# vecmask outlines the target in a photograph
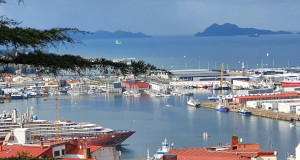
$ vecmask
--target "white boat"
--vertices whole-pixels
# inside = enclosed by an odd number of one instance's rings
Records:
[[[224,112],[228,112],[229,110],[229,108],[228,107],[223,105],[223,104],[220,103],[215,109],[217,111]]]
[[[213,101],[218,101],[219,99],[219,97],[211,96],[213,97],[208,97],[208,100]]]
[[[122,42],[118,40],[116,40],[115,43],[118,44],[122,44]]]
[[[195,100],[192,98],[190,98],[187,102],[188,106],[191,107],[197,107],[195,108],[200,107],[200,102],[196,100]]]
[[[243,107],[243,108],[238,109],[238,113],[244,115],[251,115],[252,114],[251,111],[250,112],[247,108]]]
[[[166,137],[165,139],[162,143],[162,148],[157,150],[157,152],[152,159],[153,160],[160,160],[163,156],[165,154],[170,151],[171,147],[170,149],[169,142],[168,144]]]

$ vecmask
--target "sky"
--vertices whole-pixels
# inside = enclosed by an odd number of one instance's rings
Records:
[[[74,27],[82,30],[89,31],[103,30],[110,31],[122,30],[133,32],[140,32],[154,36],[168,36],[193,35],[198,32],[203,32],[205,28],[215,23],[219,24],[232,23],[244,28],[249,27],[260,29],[267,29],[275,31],[281,30],[295,32],[300,32],[300,0],[24,0],[24,3],[18,5],[17,0],[7,0],[7,4],[0,4],[0,15],[4,15],[22,22],[21,26],[42,29],[46,29],[60,27]]]

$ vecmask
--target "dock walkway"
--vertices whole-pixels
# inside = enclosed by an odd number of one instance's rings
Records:
[[[249,108],[248,106],[248,110],[252,112],[252,115],[259,116],[267,118],[270,118],[279,120],[292,121],[292,120],[296,121],[300,121],[300,115],[289,113],[273,112],[275,111],[270,110],[266,110],[258,108]],[[201,102],[201,107],[204,108],[215,109],[215,107],[220,103],[216,102],[204,101],[206,102]],[[229,111],[231,112],[235,112],[237,113],[239,108],[241,108],[242,107],[231,105],[230,106]],[[237,108],[232,108],[232,107],[236,107]]]

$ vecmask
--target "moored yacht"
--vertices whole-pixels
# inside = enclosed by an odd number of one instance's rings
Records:
[[[32,134],[33,140],[37,140],[42,139],[46,141],[67,140],[71,142],[73,141],[86,143],[89,145],[113,146],[120,145],[136,131],[131,131],[121,130],[117,131],[112,129],[99,126],[95,124],[87,123],[78,123],[67,120],[51,121],[43,120],[39,120],[37,116],[30,116],[28,108],[26,113],[21,115],[19,119],[17,116],[17,110],[13,110],[12,114],[6,111],[5,110],[1,116],[0,114],[0,140],[5,138],[8,134],[12,133],[14,129],[19,128],[29,128]]]

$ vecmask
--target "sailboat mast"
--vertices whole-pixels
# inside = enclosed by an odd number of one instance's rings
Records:
[[[223,85],[223,81],[224,71],[224,63],[222,63],[221,74],[221,85],[220,83],[221,89]]]

